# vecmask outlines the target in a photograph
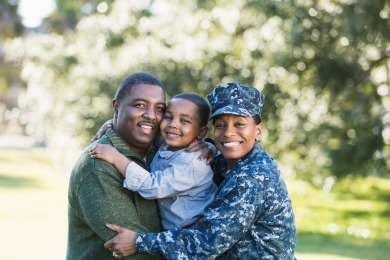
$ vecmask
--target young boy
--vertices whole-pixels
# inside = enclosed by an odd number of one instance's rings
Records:
[[[200,96],[190,93],[185,93],[174,96],[170,101],[160,124],[160,132],[164,141],[150,166],[151,172],[147,171],[109,145],[98,144],[90,153],[91,157],[105,160],[114,165],[124,178],[124,187],[138,193],[146,199],[158,199],[158,203],[162,225],[165,230],[181,227],[187,227],[195,223],[197,219],[203,215],[206,209],[213,201],[217,191],[217,187],[213,181],[213,172],[205,160],[197,160],[201,152],[188,153],[185,148],[195,139],[204,139],[208,129],[207,124],[210,111],[208,103]],[[153,128],[145,122],[144,128]]]

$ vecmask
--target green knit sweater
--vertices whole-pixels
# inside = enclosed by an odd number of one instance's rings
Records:
[[[126,227],[136,231],[153,232],[158,232],[161,228],[156,203],[154,200],[147,200],[138,195],[138,194],[123,188],[123,178],[119,172],[110,164],[102,160],[90,158],[88,151],[95,144],[92,144],[85,149],[80,158],[74,167],[70,177],[68,196],[68,235],[67,260],[88,259],[115,259],[110,251],[104,248],[104,243],[114,237],[117,233],[112,231],[105,226],[106,223],[111,223]],[[147,170],[156,150],[153,146],[147,153],[146,163],[137,155],[129,149],[121,137],[118,136],[114,130],[110,129],[106,133],[98,142],[105,144],[111,144],[123,154]],[[148,254],[138,253],[126,259],[157,259],[157,257]]]

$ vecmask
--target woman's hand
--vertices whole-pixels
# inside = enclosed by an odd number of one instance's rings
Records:
[[[216,147],[210,142],[202,141],[204,140],[195,139],[194,141],[189,144],[186,150],[189,152],[200,151],[202,151],[202,153],[198,158],[199,160],[203,160],[205,159],[207,160],[206,163],[209,164],[212,162],[215,157],[215,155],[217,151]]]
[[[101,138],[109,128],[112,128],[113,124],[113,120],[111,119],[107,121],[106,121],[98,131],[96,135],[91,139],[90,143],[91,143]]]
[[[105,243],[104,246],[106,248],[113,252],[113,256],[117,258],[118,259],[123,259],[137,252],[136,243],[136,239],[137,233],[129,229],[113,224],[106,224],[107,227],[114,231],[118,233],[115,237]]]

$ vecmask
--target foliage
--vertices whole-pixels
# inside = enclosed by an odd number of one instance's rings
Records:
[[[0,28],[0,39],[10,37],[21,35],[24,30],[24,29],[20,20],[17,14],[17,4],[10,4],[15,1],[1,0],[0,1],[0,21],[1,19]]]
[[[256,1],[252,0],[218,1],[135,1],[115,0],[106,13],[96,12],[81,18],[74,30],[65,34],[31,35],[25,39],[15,39],[7,43],[8,58],[22,63],[22,76],[28,85],[28,98],[25,109],[30,111],[30,131],[52,143],[59,140],[59,136],[77,137],[85,143],[112,114],[111,100],[119,81],[129,73],[136,71],[148,71],[162,80],[169,96],[185,91],[195,91],[205,96],[216,84],[233,81],[260,88],[266,95],[263,117],[265,126],[263,143],[269,153],[279,160],[286,175],[295,175],[323,186],[326,177],[332,175],[340,177],[352,174],[368,175],[388,173],[390,168],[390,99],[389,95],[390,39],[390,5],[383,0],[369,1],[314,1],[308,0]]]

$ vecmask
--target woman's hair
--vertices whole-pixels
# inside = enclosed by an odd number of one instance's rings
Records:
[[[205,99],[198,95],[193,93],[183,93],[181,94],[176,95],[171,99],[184,99],[189,101],[195,104],[198,108],[197,113],[199,117],[201,126],[207,126],[208,122],[208,119],[210,115],[210,108],[208,104]]]
[[[259,124],[263,121],[262,120],[260,115],[257,115],[253,116],[253,117],[257,126]]]

